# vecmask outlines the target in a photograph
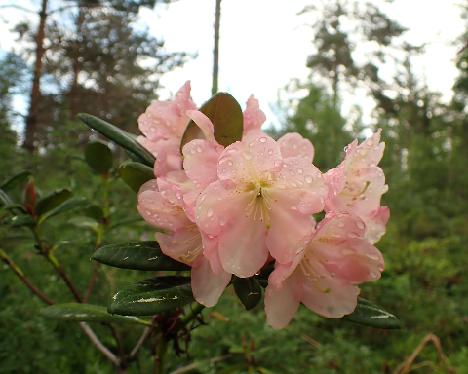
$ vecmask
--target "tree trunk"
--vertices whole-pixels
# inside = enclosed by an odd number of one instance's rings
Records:
[[[212,95],[216,94],[218,90],[218,71],[219,65],[218,67],[219,53],[219,37],[220,19],[221,13],[220,8],[221,4],[221,0],[216,0],[215,11],[215,23],[214,28],[215,26],[214,45],[213,75],[212,90]]]
[[[41,98],[40,81],[42,73],[43,59],[45,51],[44,45],[46,21],[47,17],[47,10],[48,0],[42,0],[42,5],[39,14],[39,24],[35,39],[36,49],[32,83],[29,107],[25,125],[25,136],[23,144],[24,148],[31,152],[35,151],[35,141],[38,122],[37,117]]]
[[[82,29],[85,18],[85,8],[81,6],[78,6],[78,14],[76,20],[76,40],[74,41],[73,52],[72,59],[73,57],[72,66],[72,78],[68,95],[69,107],[69,118],[73,119],[79,111],[78,105],[79,85],[78,79],[82,66],[81,67],[80,56],[81,54],[80,47],[82,43]]]

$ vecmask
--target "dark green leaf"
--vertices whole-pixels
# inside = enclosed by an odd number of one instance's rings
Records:
[[[127,185],[131,187],[134,191],[138,192],[141,185],[147,181],[155,178],[154,174],[152,169],[140,163],[128,161],[120,165],[119,169],[118,169],[120,177],[124,180]]]
[[[143,163],[148,166],[153,167],[155,159],[150,153],[137,142],[135,138],[124,131],[109,123],[89,114],[81,113],[77,117],[81,120],[89,127],[97,131],[112,141],[121,146],[136,156]]]
[[[100,222],[102,221],[104,217],[104,213],[101,207],[97,205],[91,205],[82,210],[85,216],[92,218],[98,222]]]
[[[63,203],[67,200],[71,198],[72,194],[71,190],[65,189],[60,189],[62,190],[57,190],[50,194],[39,200],[36,206],[36,212],[38,216],[42,216],[44,214],[57,207]]]
[[[111,315],[107,311],[105,307],[96,305],[75,303],[66,303],[62,304],[58,304],[47,307],[41,310],[41,315],[47,318],[71,321],[103,322],[109,322],[132,323],[146,325],[151,325],[150,322],[136,317],[130,316]]]
[[[85,208],[89,206],[88,200],[81,198],[72,198],[57,206],[55,208],[48,211],[39,218],[39,224],[50,218],[59,214],[70,212],[76,210]]]
[[[184,306],[193,301],[192,291],[190,285],[190,278],[182,277],[159,277],[161,278],[152,279],[140,282],[127,288],[121,290],[114,295],[111,303],[109,306],[108,311],[113,314],[140,316],[147,316],[159,314],[173,310]]]
[[[3,190],[7,192],[18,189],[22,188],[28,179],[31,174],[29,171],[23,171],[13,176],[3,183],[0,187]]]
[[[258,281],[254,278],[235,278],[233,283],[236,294],[240,300],[247,310],[253,309],[261,300],[262,292],[261,287]]]
[[[92,258],[97,261],[114,267],[129,269],[153,271],[181,271],[191,269],[186,265],[176,261],[163,254],[157,242],[151,241],[145,242],[135,242],[119,244],[110,244],[99,248],[95,253]]]
[[[359,298],[357,307],[354,312],[350,315],[343,317],[347,320],[357,323],[365,325],[379,328],[392,329],[397,329],[402,327],[401,321],[395,316],[368,301],[367,299]]]
[[[243,114],[240,105],[232,95],[225,93],[218,93],[208,100],[200,109],[211,121],[214,126],[214,135],[217,142],[222,145],[227,146],[237,141],[242,139],[243,127]],[[190,121],[182,137],[180,148],[191,140],[198,138],[203,138],[203,134],[194,122]]]
[[[12,206],[15,204],[12,200],[10,196],[2,189],[0,189],[0,202],[2,202],[2,205],[7,206]]]
[[[17,215],[13,217],[7,222],[10,226],[14,227],[27,226],[34,226],[35,222],[33,218],[28,214],[20,214],[22,215]]]
[[[111,149],[105,144],[98,141],[89,143],[86,147],[85,152],[85,159],[90,168],[94,170],[97,174],[106,174],[112,167],[113,161],[113,157]]]

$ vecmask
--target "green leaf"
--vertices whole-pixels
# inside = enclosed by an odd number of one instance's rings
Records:
[[[247,310],[253,309],[261,300],[262,292],[261,287],[258,281],[254,278],[235,278],[233,283],[236,294],[246,309]]]
[[[63,203],[48,211],[39,218],[39,224],[52,217],[63,213],[70,212],[76,210],[85,208],[89,206],[88,200],[83,198],[71,198]]]
[[[16,204],[12,201],[12,200],[10,196],[2,189],[0,189],[0,202],[2,202],[2,205],[7,206],[12,206]]]
[[[359,297],[357,307],[353,313],[349,315],[344,317],[344,319],[360,324],[379,328],[390,329],[397,329],[402,327],[401,321],[397,317],[392,314],[373,304],[367,300]]]
[[[7,192],[21,188],[22,188],[30,176],[32,174],[28,171],[21,171],[4,182],[0,187],[3,190]]]
[[[190,278],[182,277],[160,277],[155,279],[146,280],[121,290],[114,295],[111,303],[108,308],[109,313],[122,315],[143,316],[149,316],[164,313],[184,306],[193,301],[192,291],[190,285]]]
[[[237,141],[242,139],[243,127],[243,115],[242,110],[238,102],[232,95],[225,93],[218,93],[208,100],[200,109],[211,121],[214,126],[214,135],[217,142],[222,145],[227,146]],[[180,146],[181,150],[185,144],[194,139],[203,138],[203,134],[194,121],[190,121],[182,137]]]
[[[92,218],[98,222],[100,222],[102,221],[104,217],[104,213],[101,207],[97,205],[91,205],[83,209],[83,214],[87,216],[88,217]]]
[[[111,323],[111,322],[130,323],[145,325],[150,326],[151,322],[132,316],[126,316],[112,315],[108,313],[105,307],[96,305],[75,303],[64,303],[50,306],[42,309],[40,313],[42,316],[50,319],[54,319],[70,321],[104,322]]]
[[[127,185],[131,187],[134,191],[138,192],[139,188],[143,184],[147,181],[155,178],[154,174],[153,169],[140,163],[128,161],[120,165],[119,169],[118,169],[120,177],[124,180]]]
[[[11,218],[7,223],[12,227],[31,226],[31,227],[35,225],[35,222],[33,218],[28,214],[20,214],[22,215],[17,215]]]
[[[89,127],[97,131],[109,139],[127,150],[137,157],[144,164],[148,166],[153,167],[155,159],[151,154],[136,141],[135,137],[131,135],[111,124],[89,114],[83,113],[78,114],[78,118],[82,121]]]
[[[90,168],[94,170],[97,174],[107,174],[112,167],[113,161],[113,157],[111,149],[105,144],[99,141],[95,141],[88,144],[85,149],[85,159]]]
[[[119,268],[152,271],[177,271],[190,270],[190,267],[182,263],[178,262],[163,254],[157,242],[151,241],[145,242],[134,242],[119,244],[111,244],[100,247],[91,258],[101,263],[111,266]]]
[[[62,190],[57,190],[53,192],[45,197],[39,200],[36,206],[36,212],[38,216],[42,216],[44,214],[57,207],[63,203],[67,200],[71,198],[72,194],[71,190],[65,189],[60,189]]]

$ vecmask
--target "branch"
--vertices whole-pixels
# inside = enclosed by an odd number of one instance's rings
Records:
[[[86,322],[79,322],[79,324],[81,328],[88,337],[90,340],[99,351],[116,366],[120,366],[120,359],[116,356],[107,348],[103,345],[97,336],[94,332],[89,326]]]
[[[32,10],[18,5],[12,4],[6,4],[8,5],[4,5],[0,6],[0,10],[2,8],[13,8],[26,12],[36,14],[37,12]]]
[[[40,290],[28,279],[17,265],[4,251],[0,249],[0,257],[11,269],[20,280],[39,298],[45,303],[49,305],[55,304],[54,302]]]
[[[100,266],[100,263],[97,263],[97,262],[93,264],[93,269],[91,277],[89,281],[87,289],[83,298],[83,302],[86,303],[88,302],[91,295],[93,291],[94,287],[96,283],[98,270]]]
[[[154,327],[152,326],[150,327],[146,327],[143,331],[137,342],[135,346],[132,350],[129,356],[130,361],[131,360],[135,359],[140,349],[146,340],[151,334],[153,331]]]

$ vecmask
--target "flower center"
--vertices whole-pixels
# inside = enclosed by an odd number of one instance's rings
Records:
[[[246,215],[256,221],[259,221],[264,223],[267,230],[270,226],[270,216],[269,212],[271,208],[271,198],[268,187],[269,187],[269,183],[264,181],[259,181],[250,183],[247,187],[245,191],[251,193],[252,197],[246,208]]]

